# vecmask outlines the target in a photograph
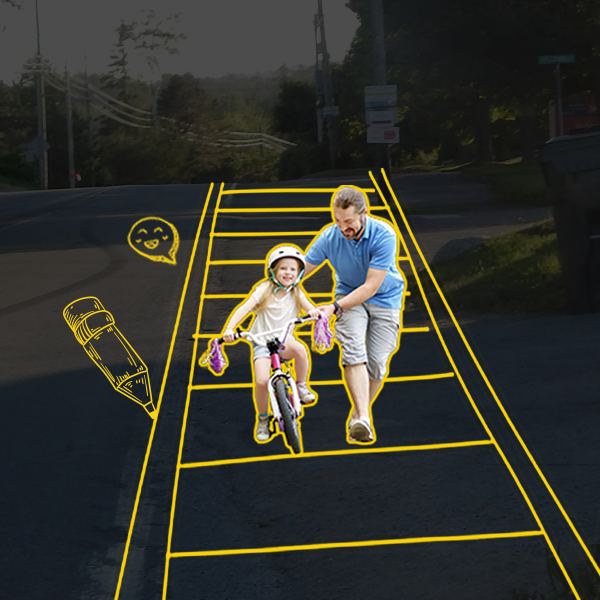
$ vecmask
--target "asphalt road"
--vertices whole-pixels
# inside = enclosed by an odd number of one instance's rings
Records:
[[[343,387],[314,383],[339,377],[338,352],[313,356],[311,377],[320,400],[302,418],[304,451],[321,455],[201,466],[196,463],[288,455],[280,436],[261,446],[253,441],[254,410],[249,389],[227,386],[252,381],[246,344],[227,347],[230,365],[221,379],[192,364],[201,292],[212,295],[245,294],[262,275],[261,265],[206,265],[217,194],[212,192],[196,248],[170,363],[170,346],[208,186],[129,187],[0,195],[0,317],[2,324],[0,387],[4,410],[0,430],[0,447],[4,460],[0,528],[6,549],[0,567],[3,596],[28,600],[114,598],[123,566],[119,598],[144,600],[163,597],[166,553],[170,552],[167,599],[336,598],[375,599],[514,599],[513,591],[550,595],[561,577],[549,575],[549,546],[541,535],[498,538],[493,535],[539,531],[533,510],[570,571],[583,599],[599,577],[585,573],[590,563],[477,370],[454,326],[441,328],[453,365],[430,324],[430,332],[404,332],[389,371],[393,378],[456,372],[452,378],[388,382],[373,408],[377,439],[372,452],[346,444],[344,429],[349,404]],[[592,316],[462,323],[466,336],[510,418],[568,516],[590,549],[599,542],[597,434],[600,418],[596,402],[599,378],[596,355],[600,318]],[[156,427],[141,407],[116,392],[76,340],[61,314],[66,305],[84,296],[97,296],[148,367],[155,402],[162,398]],[[270,207],[273,213],[220,213],[215,221],[211,260],[263,259],[271,247],[284,240],[275,235],[247,240],[231,233],[319,230],[327,221],[327,213],[285,216],[285,229],[277,207],[328,206],[327,193],[223,195],[220,208]],[[182,240],[175,266],[146,260],[126,245],[127,234],[135,221],[153,214],[174,223]],[[203,300],[198,333],[217,333],[239,298]],[[402,182],[405,201],[449,196],[446,184],[432,176]],[[322,271],[306,282],[307,292],[328,292],[330,275]],[[150,435],[152,441],[127,554],[126,544]],[[403,327],[426,323],[430,315],[406,312]],[[433,316],[448,325],[447,312],[431,293]],[[253,553],[246,550],[313,545],[317,548]],[[222,389],[198,389],[187,392],[191,367],[193,386],[221,384]],[[299,235],[284,238],[305,248],[311,236]],[[454,190],[455,205],[466,196],[463,188]],[[499,446],[490,444],[484,421]],[[196,351],[202,352],[208,340],[200,338]],[[159,391],[168,365],[168,375],[162,396]],[[312,181],[307,187],[339,184]],[[181,469],[177,469],[181,439]]]

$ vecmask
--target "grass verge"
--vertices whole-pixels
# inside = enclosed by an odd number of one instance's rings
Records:
[[[33,190],[38,188],[34,183],[30,182],[25,182],[12,178],[0,175],[0,191],[20,191]]]
[[[509,314],[516,313],[563,314],[567,312],[553,220],[549,219],[535,224],[523,230],[488,239],[476,249],[441,263],[431,265],[431,269],[451,307],[476,312]],[[418,289],[414,276],[410,275],[407,279],[407,288],[413,290]],[[425,272],[421,272],[421,278],[427,282],[429,278]],[[422,300],[411,301],[418,306]]]

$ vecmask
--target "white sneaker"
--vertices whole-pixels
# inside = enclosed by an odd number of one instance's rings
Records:
[[[308,388],[306,382],[302,383],[298,383],[297,386],[300,398],[301,404],[309,404],[313,403],[316,399],[315,394],[311,392]]]
[[[373,435],[370,423],[368,419],[364,417],[361,417],[356,419],[351,419],[349,426],[349,440],[351,441],[368,442],[373,441]]]
[[[270,428],[269,427],[270,419],[263,420],[259,418],[256,427],[256,437],[259,442],[264,442],[268,440],[271,436]]]

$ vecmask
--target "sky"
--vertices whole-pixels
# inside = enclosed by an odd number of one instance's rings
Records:
[[[158,54],[162,73],[184,73],[188,71],[198,77],[217,77],[229,74],[247,74],[278,69],[283,63],[289,67],[314,65],[316,52],[313,20],[317,10],[317,0],[38,0],[42,55],[59,71],[64,71],[66,61],[70,73],[83,72],[86,55],[88,73],[106,73],[114,45],[117,40],[116,30],[122,19],[126,22],[140,21],[143,9],[153,9],[161,17],[182,12],[181,22],[176,29],[188,37],[176,43],[181,53],[177,55]],[[20,11],[0,2],[0,80],[9,83],[17,79],[24,63],[36,54],[35,0],[20,0],[24,8]],[[349,47],[358,24],[355,14],[345,6],[346,0],[323,0],[327,46],[332,61],[342,61]],[[133,76],[149,79],[150,74],[142,58],[132,56]]]

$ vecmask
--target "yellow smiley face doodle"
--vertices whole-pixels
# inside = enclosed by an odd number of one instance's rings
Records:
[[[130,246],[139,254],[153,261],[161,262],[165,262],[172,265],[176,265],[176,261],[175,256],[179,247],[179,235],[176,228],[169,222],[159,217],[151,216],[142,219],[136,222],[131,229],[128,235],[128,241]]]

